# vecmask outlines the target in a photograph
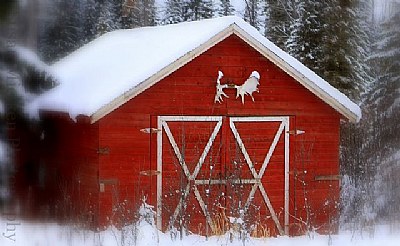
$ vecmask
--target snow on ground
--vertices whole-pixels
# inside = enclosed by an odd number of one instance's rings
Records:
[[[252,246],[271,245],[278,246],[301,245],[313,246],[322,245],[344,246],[348,245],[357,246],[396,246],[400,245],[400,223],[397,228],[387,225],[377,226],[374,232],[358,232],[344,231],[331,237],[324,235],[313,234],[309,236],[268,238],[261,239],[251,238],[243,242],[237,239],[230,242],[228,235],[210,237],[207,239],[204,237],[196,235],[184,236],[181,241],[179,237],[173,240],[170,233],[164,233],[157,231],[154,227],[143,220],[135,226],[125,227],[122,231],[112,227],[109,228],[105,231],[97,233],[91,231],[79,230],[75,227],[62,226],[52,223],[33,223],[3,216],[0,220],[0,245],[5,246],[17,245],[20,246],[34,246],[38,245],[43,246],[49,245],[66,246],[94,245],[115,246],[130,245],[145,246],[156,245],[165,246],[169,245],[212,246],[226,245],[232,246],[247,245]]]

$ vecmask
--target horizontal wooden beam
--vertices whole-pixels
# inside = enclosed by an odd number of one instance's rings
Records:
[[[341,179],[341,175],[318,175],[314,177],[315,181],[339,181]]]
[[[118,183],[118,179],[101,179],[100,178],[99,183],[104,184],[116,184]]]

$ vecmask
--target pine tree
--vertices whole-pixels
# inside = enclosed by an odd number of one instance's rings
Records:
[[[321,67],[319,65],[320,61],[324,56],[322,46],[324,38],[323,28],[325,19],[324,18],[325,13],[327,6],[326,1],[317,2],[310,0],[306,0],[304,3],[304,12],[301,14],[300,25],[298,28],[298,34],[297,41],[298,47],[296,52],[291,55],[293,55],[309,68],[318,73],[322,71]]]
[[[300,28],[302,19],[302,15],[305,11],[304,8],[304,1],[292,0],[281,1],[271,0],[265,0],[265,4],[264,13],[266,17],[264,25],[265,29],[265,36],[275,44],[283,50],[289,53],[294,55],[298,53],[298,45]]]
[[[264,12],[267,17],[264,24],[265,28],[265,36],[275,44],[285,51],[287,51],[285,44],[290,37],[290,29],[291,23],[294,18],[292,16],[292,11],[288,8],[291,1],[287,1],[265,0],[266,4],[265,7]]]
[[[324,34],[322,51],[325,59],[320,60],[321,64],[321,70],[319,72],[323,77],[337,88],[348,95],[350,94],[353,87],[353,77],[351,63],[348,58],[354,58],[354,54],[349,53],[353,51],[349,45],[353,40],[348,30],[354,28],[350,19],[351,4],[350,1],[345,1],[341,4],[335,1],[331,1],[326,8],[326,15],[328,22],[324,23],[327,28],[322,29],[323,35]]]
[[[297,51],[299,46],[298,44],[300,32],[302,24],[301,22],[303,13],[305,13],[304,4],[304,3],[300,1],[293,0],[287,2],[288,6],[287,7],[287,12],[289,15],[289,21],[288,19],[289,24],[287,28],[286,33],[288,33],[288,38],[285,40],[283,49],[287,51],[290,54],[296,54]]]
[[[192,21],[211,18],[214,16],[215,11],[212,0],[167,0],[166,5],[166,9],[164,19],[164,23],[167,24],[177,23],[187,21]]]
[[[97,35],[99,36],[102,34],[115,30],[119,29],[122,27],[121,23],[121,19],[122,3],[120,0],[114,1],[116,0],[103,0],[103,2],[102,3],[98,5],[99,9],[99,16],[98,21],[96,27]]]
[[[392,111],[393,107],[397,107],[399,95],[400,81],[400,52],[399,48],[400,44],[400,9],[399,4],[393,4],[394,13],[392,17],[384,23],[382,25],[381,33],[378,42],[375,44],[376,54],[372,56],[373,64],[378,71],[377,72],[378,76],[373,88],[372,100],[376,103],[376,110],[380,113],[384,114],[388,113],[388,110]]]
[[[364,132],[363,136],[368,136],[368,139],[362,139],[362,161],[363,173],[367,174],[360,178],[363,182],[362,184],[364,188],[360,193],[366,198],[366,194],[370,194],[369,199],[363,199],[364,206],[369,206],[376,216],[377,219],[381,219],[389,221],[396,221],[399,219],[398,215],[400,201],[399,188],[400,183],[398,177],[400,173],[400,157],[399,153],[400,133],[400,99],[400,28],[398,24],[400,20],[400,3],[394,2],[392,6],[393,15],[376,29],[378,31],[377,40],[373,48],[373,54],[370,58],[370,65],[375,71],[376,79],[366,94],[367,99],[364,102],[364,108],[369,110],[364,115]],[[369,169],[373,169],[372,176],[367,172]]]
[[[400,20],[400,4],[393,3],[391,10],[393,14],[385,23],[374,26],[370,21],[360,21],[359,25],[364,32],[357,32],[359,37],[372,37],[377,40],[371,50],[365,50],[365,46],[359,44],[359,57],[368,57],[367,62],[360,62],[361,72],[366,63],[372,71],[375,79],[367,88],[367,92],[362,99],[364,112],[362,121],[355,132],[351,131],[348,135],[358,139],[359,147],[351,152],[359,152],[358,158],[351,156],[343,161],[346,169],[349,165],[354,171],[349,173],[353,174],[354,183],[358,184],[355,194],[358,206],[351,206],[352,210],[349,217],[353,222],[355,217],[362,221],[365,217],[365,209],[370,214],[374,215],[373,220],[397,221],[400,201],[400,197],[398,188],[400,184],[398,177],[400,170],[399,144],[400,140],[400,126],[398,122],[400,118],[400,105],[399,101],[400,95],[399,87],[400,73],[400,50],[400,29],[398,24]],[[367,9],[371,9],[371,3],[367,1],[359,1],[359,12],[366,14],[361,18],[365,20],[370,19],[371,11],[361,11]],[[373,55],[369,57],[363,53],[372,53]],[[369,31],[374,29],[375,33]]]
[[[213,17],[215,11],[212,0],[190,0],[187,2],[188,10],[188,19],[186,20],[192,21],[204,19],[208,19]]]
[[[327,17],[329,21],[325,30],[327,37],[332,37],[325,39],[324,48],[325,57],[323,65],[324,72],[323,76],[337,88],[356,101],[360,101],[360,94],[364,91],[365,83],[371,80],[368,70],[365,66],[366,58],[369,47],[368,35],[361,29],[358,14],[359,13],[358,0],[341,0],[337,2],[333,0],[328,7]]]
[[[298,16],[298,21],[293,21],[290,27],[290,37],[285,44],[290,53],[308,67],[354,100],[360,100],[360,94],[364,89],[366,81],[372,79],[368,73],[368,68],[364,65],[364,61],[368,52],[368,44],[365,44],[363,40],[368,40],[360,25],[358,14],[358,0],[334,0],[320,1],[306,0],[296,7],[294,16]]]
[[[228,16],[233,15],[235,10],[230,1],[231,0],[220,0],[220,3],[218,9],[218,15],[221,16]]]
[[[15,4],[15,2],[13,1],[2,1],[0,4],[0,20],[1,22],[7,19],[13,8]]]
[[[356,75],[356,79],[360,82],[356,85],[356,89],[359,95],[353,97],[362,101],[364,101],[363,96],[366,91],[368,86],[373,83],[375,74],[375,70],[372,65],[369,58],[370,58],[372,51],[372,45],[374,38],[374,28],[370,28],[375,26],[371,17],[373,14],[373,0],[357,0],[354,4],[354,12],[357,14],[353,15],[354,17],[355,25],[354,32],[354,45],[356,45],[357,49],[353,48],[354,60]]]
[[[376,70],[376,80],[368,94],[369,98],[367,102],[370,106],[377,122],[377,130],[380,136],[375,140],[381,143],[382,147],[378,149],[381,157],[386,157],[391,155],[399,149],[400,135],[398,122],[400,115],[400,28],[398,24],[400,20],[400,3],[396,3],[392,5],[393,14],[389,20],[382,24],[381,32],[375,45],[375,54],[371,57],[372,65]]]
[[[131,28],[145,26],[154,26],[156,23],[156,9],[154,0],[126,0],[122,6],[122,28]]]
[[[44,30],[41,35],[39,47],[40,45],[39,51],[44,59],[47,61],[52,61],[60,58],[75,50],[84,44],[84,19],[82,18],[83,8],[83,3],[79,0],[56,0],[49,6],[49,10],[54,14],[54,18],[49,18],[48,22],[43,26]]]
[[[100,10],[99,12],[100,6],[100,2],[97,0],[84,0],[83,3],[83,12],[82,16],[84,24],[83,25],[84,39],[84,43],[87,43],[97,37],[97,25],[100,14]]]
[[[14,28],[20,30],[24,28],[24,24],[20,22],[14,22],[14,18],[18,18],[25,14],[19,5],[6,5],[2,1],[0,5],[0,30],[1,35],[0,42],[0,190],[9,191],[16,187],[11,187],[12,182],[11,177],[15,177],[16,166],[14,164],[15,158],[14,154],[18,154],[18,144],[19,139],[13,136],[18,126],[18,131],[35,128],[36,124],[27,118],[24,108],[35,96],[54,86],[54,82],[45,67],[32,52],[17,45],[15,38],[19,40],[24,40],[24,37],[18,32],[17,36],[13,36],[5,35],[12,32]],[[0,208],[9,203],[15,205],[12,202],[14,193],[0,192]],[[14,15],[9,15],[9,13],[14,13]],[[10,9],[5,10],[6,6]]]
[[[261,25],[260,16],[261,7],[260,6],[260,0],[245,0],[245,8],[244,19],[251,25],[259,30]]]
[[[187,0],[167,0],[166,3],[166,8],[164,18],[164,24],[172,24],[187,21],[188,19],[188,9]]]

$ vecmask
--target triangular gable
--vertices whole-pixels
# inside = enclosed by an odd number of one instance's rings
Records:
[[[147,89],[234,33],[317,96],[352,122],[357,122],[361,117],[361,109],[343,94],[298,61],[283,51],[263,36],[254,28],[240,18],[236,17],[223,17],[214,19],[165,26],[116,31],[102,36],[88,47],[84,47],[61,61],[53,65],[55,76],[60,78],[61,85],[37,100],[31,108],[69,112],[72,118],[80,114],[91,116],[91,121],[95,122]],[[124,48],[129,40],[125,40],[131,35],[133,41],[129,43],[132,49],[137,49],[140,54],[135,55],[134,50],[130,61],[128,54],[126,59],[121,58],[116,61],[101,61],[94,59],[98,53],[111,51],[106,48]],[[143,65],[139,74],[133,66],[129,71],[129,65],[139,61],[144,58],[143,63],[149,62],[147,66]],[[133,47],[135,42],[149,47],[147,56],[146,51],[141,47]],[[107,74],[111,75],[116,74],[117,78],[110,82],[106,79]],[[90,64],[91,71],[85,71],[85,64],[79,65],[85,61]],[[141,36],[137,34],[144,34],[147,40],[138,40]],[[80,77],[74,77],[74,73],[81,73]],[[74,96],[79,89],[81,96]],[[160,59],[155,58],[160,50]],[[152,41],[151,37],[160,39]],[[172,47],[165,47],[170,43]],[[108,63],[110,67],[103,66]],[[107,55],[101,58],[106,59]],[[97,64],[92,65],[91,61]],[[172,41],[167,39],[167,35]],[[101,76],[102,72],[106,76]],[[183,40],[179,42],[175,40]]]

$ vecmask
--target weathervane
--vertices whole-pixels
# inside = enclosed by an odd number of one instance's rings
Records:
[[[220,80],[221,80],[224,75],[221,71],[218,71],[218,75],[216,89],[216,93],[214,101],[216,103],[221,103],[223,100],[223,96],[227,98],[229,98],[229,97],[223,90],[223,89],[228,88],[234,88],[237,90],[236,93],[236,100],[239,96],[241,96],[242,104],[244,104],[244,97],[245,95],[249,95],[252,99],[253,103],[254,101],[253,92],[259,92],[259,89],[257,88],[259,84],[260,75],[257,71],[253,71],[250,75],[248,79],[241,85],[229,84],[221,84]]]

